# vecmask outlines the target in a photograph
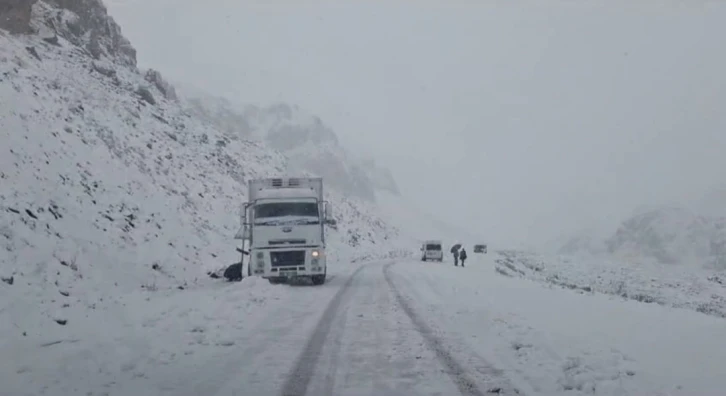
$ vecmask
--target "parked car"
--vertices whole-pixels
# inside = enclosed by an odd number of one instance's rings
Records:
[[[476,244],[474,247],[474,253],[481,253],[486,254],[487,252],[487,245],[485,244]]]

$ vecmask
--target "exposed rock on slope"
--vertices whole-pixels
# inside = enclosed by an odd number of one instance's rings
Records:
[[[105,58],[127,66],[136,66],[136,51],[131,44],[122,34],[121,29],[114,19],[108,15],[107,9],[101,0],[44,0],[36,3],[34,12],[39,16],[39,22],[43,25],[38,27],[42,34],[47,28],[76,46],[85,50],[95,59],[99,60]]]
[[[32,30],[30,26],[32,6],[37,0],[3,0],[0,4],[0,30],[6,30],[12,34],[30,33]]]
[[[398,195],[399,189],[393,176],[388,169],[380,167],[372,159],[357,159],[341,145],[335,132],[318,117],[306,113],[297,106],[280,103],[265,107],[249,105],[239,110],[228,100],[197,93],[186,101],[192,112],[201,118],[208,120],[230,135],[236,135],[244,139],[260,141],[285,154],[288,159],[288,170],[293,171],[301,169],[323,176],[327,182],[350,195],[358,197],[372,202],[376,200],[376,191],[383,191]]]

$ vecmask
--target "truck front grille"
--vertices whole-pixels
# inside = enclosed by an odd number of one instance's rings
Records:
[[[304,250],[300,251],[294,251],[274,252],[270,252],[271,265],[272,267],[295,266],[304,265],[305,261],[305,251]]]

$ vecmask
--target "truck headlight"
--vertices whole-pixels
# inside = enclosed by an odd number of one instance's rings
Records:
[[[315,250],[313,250],[311,254],[313,258],[316,258],[320,256],[319,251]]]

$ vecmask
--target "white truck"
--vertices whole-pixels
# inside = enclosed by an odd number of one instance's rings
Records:
[[[241,212],[241,229],[234,238],[243,240],[242,257],[249,255],[247,276],[260,276],[267,279],[272,283],[281,283],[293,278],[304,277],[310,279],[314,285],[324,284],[326,277],[326,256],[325,225],[335,225],[330,204],[323,200],[323,178],[268,178],[248,180],[248,202],[244,203]]]

